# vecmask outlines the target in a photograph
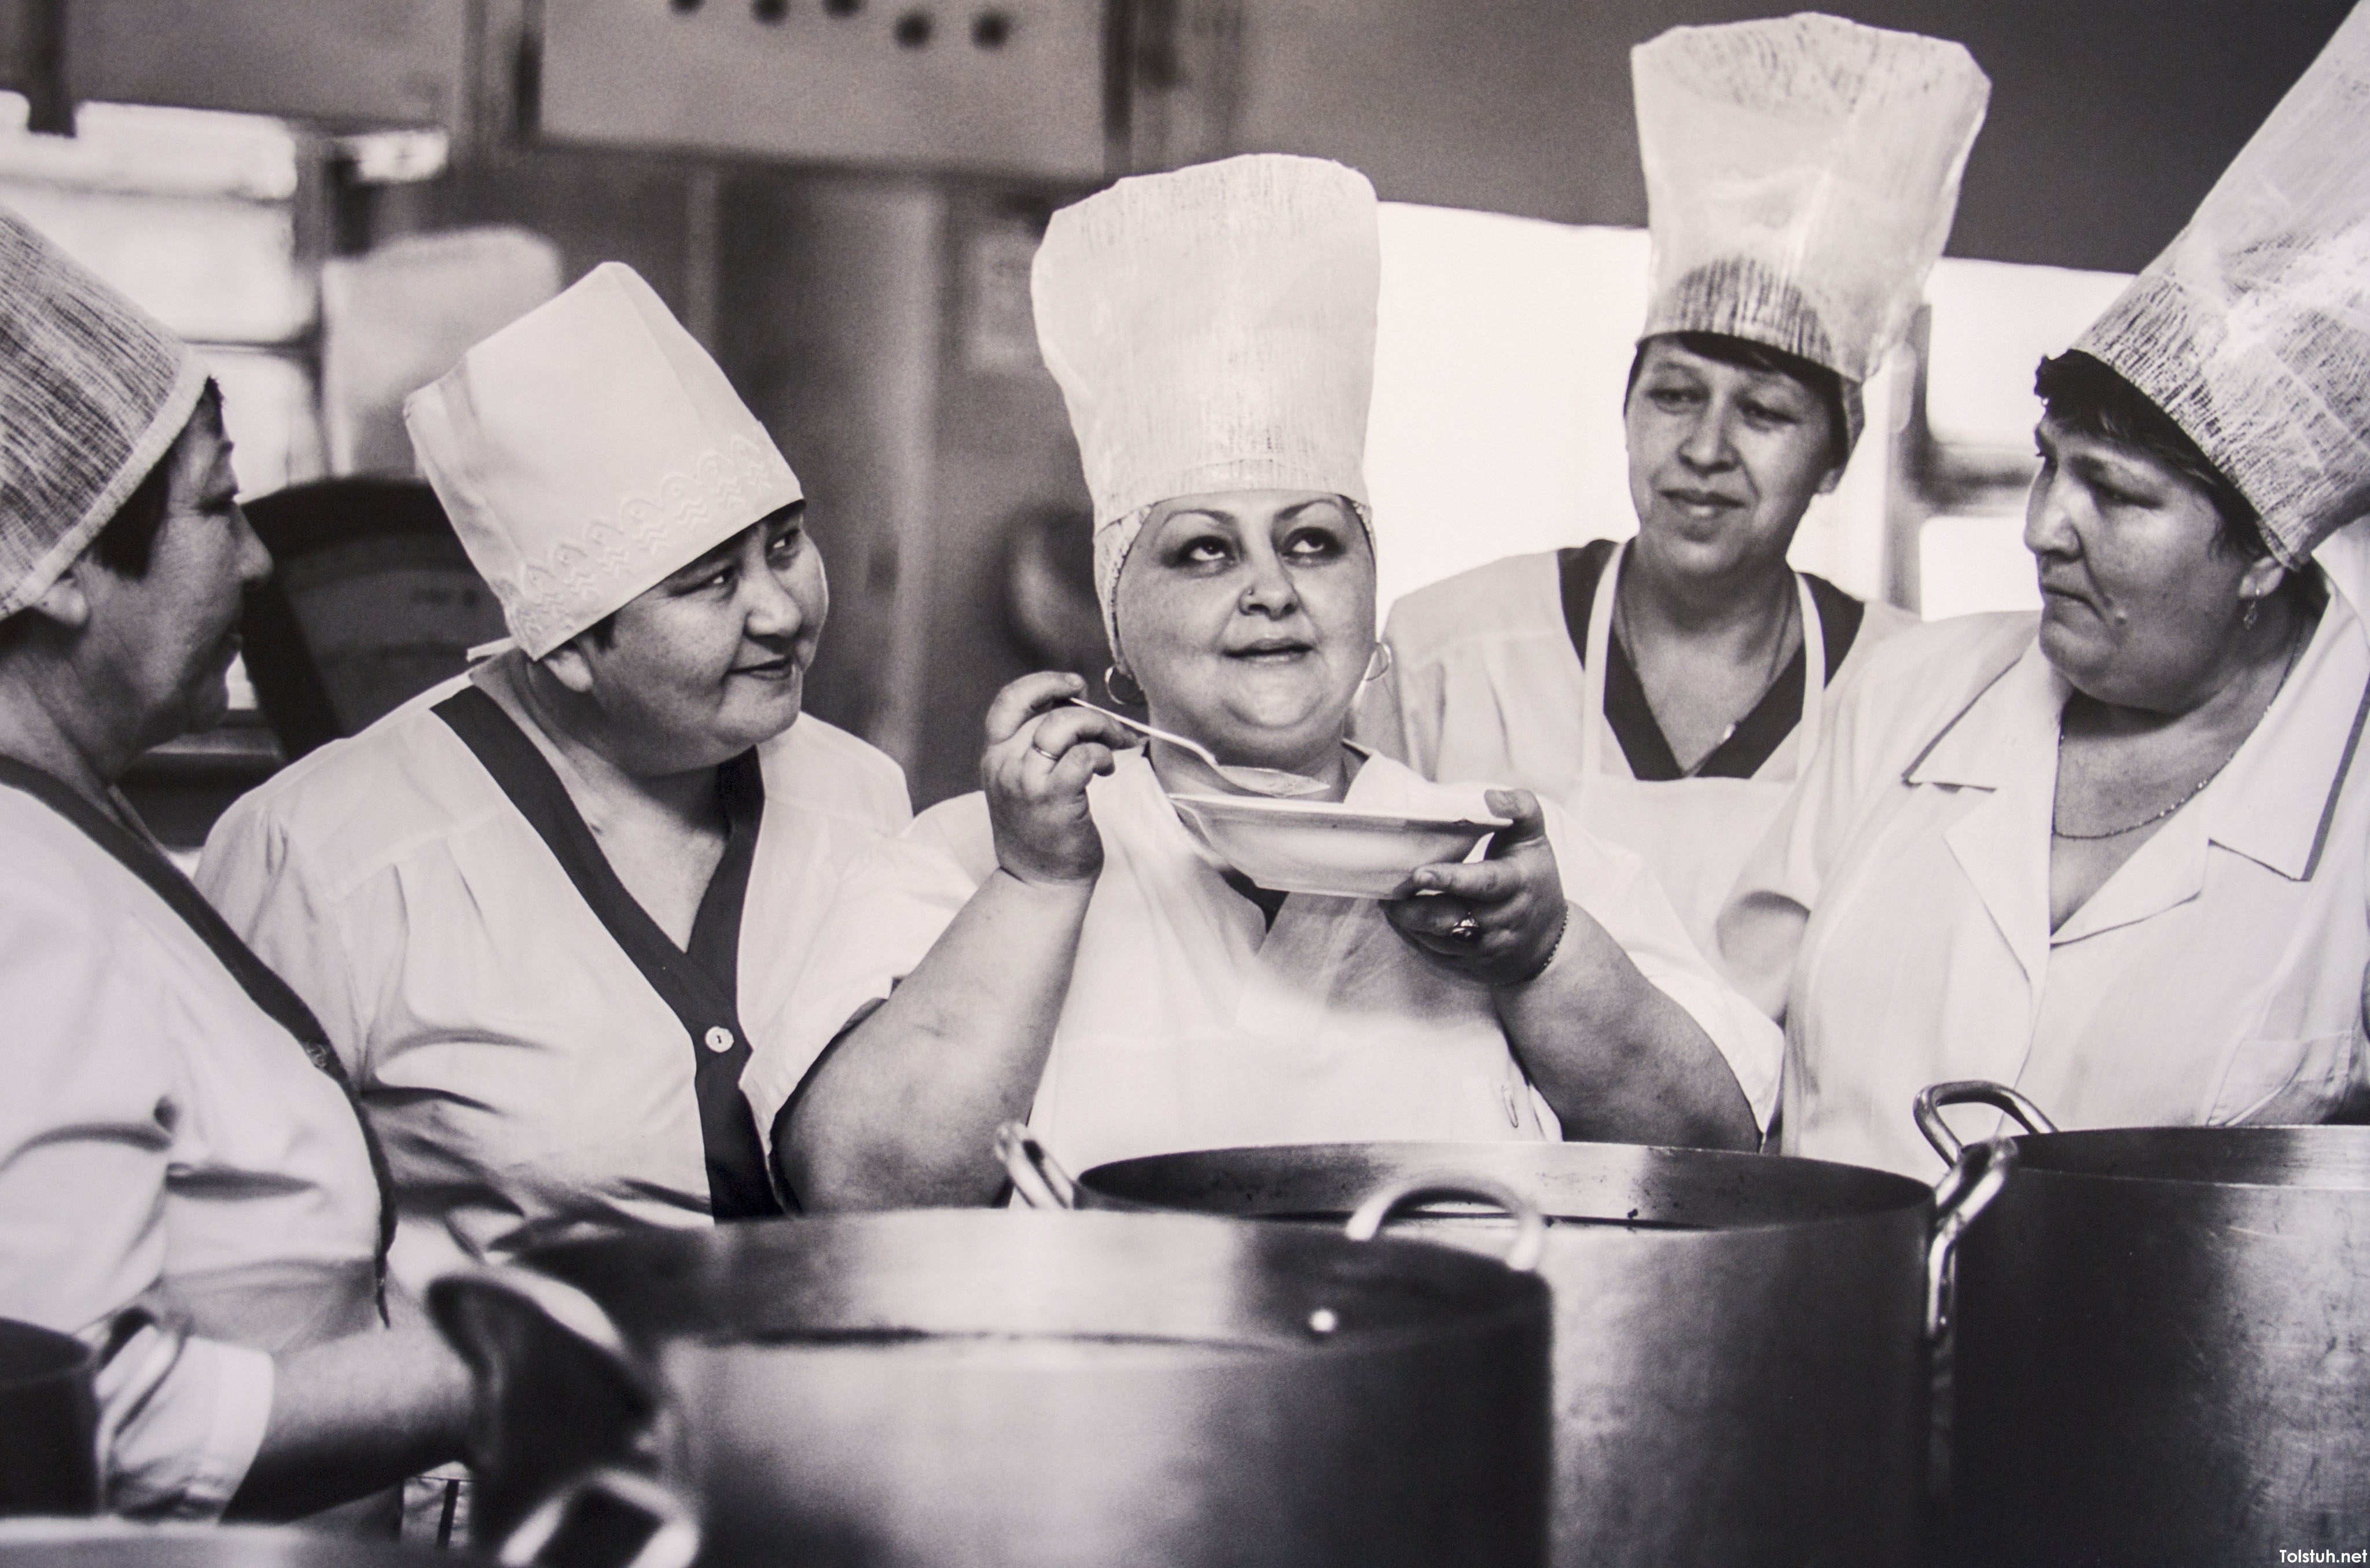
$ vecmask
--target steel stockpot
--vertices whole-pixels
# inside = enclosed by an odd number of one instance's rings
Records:
[[[1540,1280],[1493,1261],[1402,1241],[1372,1242],[1182,1216],[933,1210],[796,1219],[554,1246],[529,1253],[519,1266],[437,1281],[429,1306],[477,1373],[473,1521],[479,1538],[530,1551],[537,1536],[578,1528],[559,1516],[589,1495],[586,1517],[640,1506],[658,1528],[648,1560],[736,1564],[981,1565],[1509,1565],[1543,1562],[1547,1510],[1548,1294]],[[682,1504],[650,1505],[650,1477]]]
[[[1917,1551],[1926,1471],[1929,1319],[1958,1227],[1996,1189],[2000,1173],[1973,1168],[1949,1189],[1939,1227],[1935,1193],[1915,1180],[1857,1167],[1754,1155],[1605,1144],[1403,1143],[1253,1148],[1155,1156],[1096,1167],[1076,1182],[1081,1207],[1179,1208],[1280,1219],[1332,1219],[1366,1201],[1487,1182],[1514,1192],[1551,1219],[1540,1270],[1556,1293],[1554,1560],[1557,1565],[1900,1564]],[[1425,1234],[1491,1246],[1487,1215],[1444,1220],[1438,1204],[1418,1211]],[[1009,1156],[1017,1186],[1039,1203],[1064,1198],[1065,1177]]]
[[[99,1418],[94,1382],[97,1357],[91,1348],[75,1337],[27,1323],[0,1318],[0,1515],[93,1515],[99,1507]]]
[[[1923,1093],[1917,1120],[1947,1160],[1961,1152],[1938,1107],[1975,1101],[2005,1110],[2026,1127],[2013,1176],[1962,1245],[1956,1323],[1956,1410],[1950,1535],[1958,1556],[2001,1563],[2271,1563],[2307,1549],[2358,1551],[2370,1544],[2370,1127],[2173,1127],[2058,1132],[2025,1097],[1999,1084],[1955,1082]]]

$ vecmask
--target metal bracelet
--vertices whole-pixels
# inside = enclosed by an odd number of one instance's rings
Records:
[[[1571,907],[1568,898],[1565,902],[1562,921],[1554,942],[1538,966],[1530,973],[1513,983],[1519,985],[1527,985],[1537,980],[1552,964],[1568,932]]]

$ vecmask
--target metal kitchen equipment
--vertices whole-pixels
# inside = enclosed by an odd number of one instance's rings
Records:
[[[479,1560],[467,1556],[293,1528],[243,1525],[144,1525],[115,1518],[28,1518],[0,1521],[0,1563],[8,1568],[468,1568]]]
[[[1554,1563],[1580,1565],[1907,1563],[1917,1551],[1927,1449],[1928,1326],[1939,1326],[1951,1249],[1961,1228],[1997,1189],[2005,1171],[1976,1163],[1938,1194],[1908,1178],[1851,1166],[1746,1154],[1606,1144],[1382,1143],[1237,1149],[1156,1156],[1097,1166],[1076,1181],[1075,1200],[1087,1208],[1175,1208],[1277,1219],[1333,1220],[1372,1196],[1445,1172],[1452,1185],[1487,1179],[1538,1207],[1551,1220],[1540,1272],[1556,1294]],[[1463,1245],[1494,1246],[1490,1219],[1465,1205],[1453,1219],[1429,1208],[1410,1230]],[[1007,1159],[1022,1195],[1056,1202],[1067,1180],[1037,1162]]]
[[[2059,1131],[2024,1095],[1997,1083],[1962,1081],[1927,1088],[1916,1107],[1920,1127],[1947,1160],[1962,1156],[1939,1107],[1974,1102],[2003,1109],[2027,1129],[2007,1189],[1967,1235],[1960,1262],[1951,1541],[1971,1561],[2022,1563],[2270,1562],[2307,1548],[2358,1551],[2370,1537],[2370,1127],[2197,1127]]]
[[[0,1319],[0,1516],[96,1514],[101,1502],[98,1461],[98,1413],[94,1390],[96,1353],[75,1337],[20,1322]]]
[[[1548,1295],[1541,1281],[1493,1261],[1402,1241],[1373,1242],[1185,1216],[925,1210],[654,1232],[535,1250],[516,1267],[450,1277],[431,1287],[430,1310],[477,1373],[473,1521],[479,1540],[504,1540],[537,1507],[606,1466],[653,1477],[680,1501],[710,1563],[951,1568],[955,1565],[1501,1565],[1543,1562],[1547,1512]],[[633,1504],[599,1479],[581,1495],[610,1512]]]

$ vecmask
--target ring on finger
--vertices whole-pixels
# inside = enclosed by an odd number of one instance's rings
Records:
[[[1480,935],[1479,928],[1475,919],[1469,914],[1461,916],[1446,928],[1444,933],[1447,939],[1462,944],[1477,943]]]
[[[1032,740],[1028,747],[1030,750],[1052,762],[1058,763],[1061,760],[1061,754],[1046,750]]]

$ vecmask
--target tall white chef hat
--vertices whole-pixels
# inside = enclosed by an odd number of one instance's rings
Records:
[[[1365,515],[1364,445],[1371,396],[1380,266],[1376,196],[1363,175],[1329,160],[1254,154],[1158,175],[1133,177],[1054,214],[1032,267],[1032,299],[1041,350],[1064,395],[1094,505],[1098,596],[1116,650],[1113,596],[1121,568],[1149,507],[1164,498],[1232,489],[1306,489],[1343,495]]]
[[[0,210],[0,619],[37,601],[86,548],[167,453],[197,406],[207,378],[204,368],[186,343],[59,250],[13,213]]]
[[[2187,226],[2075,346],[2113,368],[2171,417],[2259,511],[2265,540],[2282,563],[2295,567],[2335,529],[2370,509],[2370,6],[2357,7],[2216,183]]]
[[[477,568],[496,592],[517,644],[537,659],[736,532],[803,496],[797,476],[719,370],[631,268],[605,262],[567,291],[473,347],[451,372],[405,400],[404,417],[420,464]]]
[[[1856,439],[1860,420],[1858,390],[1905,331],[1952,224],[1962,174],[1988,105],[1989,81],[1965,49],[1955,43],[1808,13],[1779,18],[1672,29],[1632,51],[1632,69],[1651,240],[1649,314],[1640,338],[1685,330],[1722,333],[1788,351],[1835,372],[1846,381],[1849,435]]]

